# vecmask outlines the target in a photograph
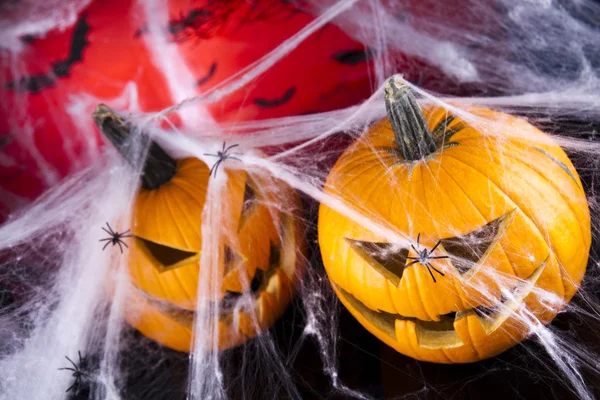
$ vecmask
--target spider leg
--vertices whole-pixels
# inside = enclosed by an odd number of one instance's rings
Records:
[[[428,256],[428,259],[442,259],[449,258],[449,256]]]
[[[225,152],[227,152],[232,149],[239,146],[239,144],[236,144],[232,145],[223,150]]]
[[[131,234],[120,234],[121,239],[122,238],[126,238],[133,237],[133,235]]]
[[[230,156],[226,157],[229,159],[233,159],[241,162],[242,160],[236,157]]]
[[[74,372],[78,372],[74,369],[69,367],[64,367],[66,368],[58,368],[58,370],[69,370]]]
[[[74,383],[65,391],[68,392],[75,386],[75,383]]]
[[[445,274],[440,271],[433,266],[432,264],[428,263],[427,264],[428,268],[429,267],[435,271],[439,274],[443,276],[445,276]]]
[[[109,230],[111,235],[114,235],[115,233],[110,226],[108,222],[106,224]]]
[[[211,156],[220,158],[220,156],[213,154],[204,153],[205,156]]]
[[[418,257],[414,257],[408,256],[405,258],[415,260],[419,260],[419,258]]]
[[[101,239],[99,240],[100,242],[105,241],[112,241],[112,238],[104,238],[106,239]]]
[[[420,233],[418,233],[417,240],[417,244],[420,244]]]
[[[436,282],[436,280],[429,266],[431,264],[427,263],[426,266],[428,271],[434,282],[435,284]]]
[[[222,152],[224,152],[225,151],[226,143],[224,140],[222,148]]]
[[[213,166],[210,171],[208,176],[213,175],[213,170],[214,172],[214,177],[216,177],[218,168],[219,167],[221,162],[222,162],[222,159],[219,159]]]
[[[410,266],[414,264],[419,262],[419,260],[417,260],[410,262],[411,263],[405,265],[405,268]]]
[[[114,235],[114,233],[109,231],[103,227],[101,228],[107,233],[112,236]]]
[[[77,365],[69,358],[66,356],[64,357],[72,364],[75,369],[78,369]]]
[[[82,359],[80,351],[78,349],[79,364],[81,365],[82,363]]]
[[[420,252],[414,247],[415,246],[411,244],[412,249],[418,254]]]
[[[128,248],[128,246],[125,242],[120,240],[119,243],[123,244],[124,246]]]
[[[112,244],[112,241],[108,241],[104,246],[102,249],[103,251],[111,242]]]
[[[118,244],[120,248],[121,254],[123,254],[123,249],[121,245],[121,241],[117,241],[117,245]]]
[[[127,229],[127,230],[121,233],[120,232],[120,236],[122,236],[128,233],[129,231],[130,233],[130,229]]]
[[[441,240],[439,240],[436,244],[430,251],[429,253],[431,253],[438,247],[441,242]]]

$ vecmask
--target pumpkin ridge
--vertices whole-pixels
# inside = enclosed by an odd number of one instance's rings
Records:
[[[198,198],[198,194],[203,195],[202,201],[206,195],[206,190],[202,190],[205,188],[200,188],[200,185],[192,185],[186,182],[184,178],[174,177],[172,181],[165,185],[164,191],[173,192],[178,190],[182,193],[181,196],[188,198],[195,203],[201,203]],[[201,193],[193,193],[194,190],[196,190]],[[201,202],[204,203],[204,201]]]
[[[576,218],[582,234],[582,237],[586,237],[582,223],[579,218],[579,213],[588,214],[583,210],[577,211],[577,207],[572,204],[569,197],[564,195],[562,191],[557,186],[555,180],[551,179],[544,175],[544,173],[538,169],[536,164],[534,163],[529,164],[525,158],[521,157],[515,157],[511,152],[511,158],[518,162],[532,171],[537,175],[541,177],[553,187],[563,200]],[[569,170],[569,175],[574,181],[574,178]],[[578,189],[583,190],[577,183],[575,180]]]
[[[348,167],[365,167],[367,172],[369,167],[373,166],[368,164],[374,159],[378,161],[382,159],[382,155],[390,157],[399,158],[399,154],[394,151],[394,144],[392,140],[390,140],[388,145],[383,145],[371,147],[362,145],[358,146],[355,146],[354,152],[340,158],[332,170],[336,170],[336,165],[343,165],[343,167],[338,167],[337,169],[342,168],[346,174],[353,171]],[[350,163],[346,162],[346,158],[349,159]],[[373,149],[379,150],[376,153]]]
[[[394,285],[388,280],[384,280],[384,284],[386,289],[386,294],[387,292],[389,302],[396,313],[396,314],[400,314],[399,310],[398,310],[394,301],[393,300],[392,289],[391,291],[390,285]]]
[[[484,222],[485,224],[486,220],[481,212],[472,200],[456,182],[452,176],[443,168],[443,163],[440,159],[439,166],[439,170],[450,177],[451,181],[461,190],[472,206],[479,214]],[[466,309],[467,307],[462,297],[460,288],[456,285],[462,283],[461,280],[453,279],[453,285],[455,293],[455,297],[459,299],[461,309]],[[438,185],[439,190],[448,198],[449,202],[456,210],[458,214],[462,219],[462,214],[459,209],[454,202],[452,196],[445,191],[445,187],[442,185]],[[432,172],[430,177],[434,178]],[[438,237],[440,237],[438,230]],[[463,217],[463,222],[465,222],[464,219]],[[437,225],[436,230],[437,232]]]
[[[584,230],[583,232],[582,223],[579,218],[579,213],[575,210],[567,197],[567,200],[560,190],[561,189],[557,189],[555,183],[553,179],[544,179],[544,181],[548,182],[553,191],[559,195],[558,197],[562,199],[562,201],[571,212],[574,218],[579,226],[582,239],[586,240],[586,236]],[[564,274],[566,272],[568,273],[559,257],[553,251],[552,254],[557,258],[558,262],[561,266],[560,270],[561,274],[561,281],[563,286],[565,297],[568,293],[566,285],[566,281]],[[521,159],[514,156],[513,157],[511,152],[511,158],[516,162],[537,175],[546,178],[541,174],[536,169],[527,163],[522,161]],[[547,244],[548,240],[542,235]],[[568,281],[572,281],[569,275]],[[573,285],[577,287],[579,285]],[[541,235],[541,228],[540,233]]]
[[[492,179],[474,167],[473,167],[459,159],[454,157],[451,157],[458,161],[477,172],[478,173],[488,179],[488,181],[496,187],[500,193],[514,205],[530,223],[535,229],[539,235],[543,238],[545,243],[546,243],[548,252],[557,258],[560,264],[562,264],[559,257],[555,253],[551,246],[549,246],[546,237],[543,233],[541,228],[537,224],[511,197],[500,188],[496,182],[492,181]]]
[[[537,168],[536,164],[529,164],[526,160],[521,157],[517,158],[513,156],[512,158],[532,171],[537,175],[541,177],[550,184],[561,197],[576,218],[579,223],[580,229],[581,227],[582,237],[586,237],[584,230],[582,226],[582,221],[580,221],[579,216],[580,213],[587,214],[584,209],[577,210],[579,207],[573,205],[570,200],[571,199],[569,196],[565,196],[563,192],[557,186],[555,180],[551,179],[544,175],[543,171]],[[579,190],[584,191],[575,180],[574,182]],[[587,216],[586,214],[583,218],[588,219]],[[572,176],[569,172],[569,176],[572,177]]]
[[[378,191],[380,182],[388,177],[384,174],[380,174],[374,177],[371,181],[366,184],[365,189],[361,194],[359,198],[356,199],[357,202],[363,202],[364,205],[370,203],[373,196],[376,196]],[[363,212],[367,211],[364,206],[359,205],[360,209],[355,208],[354,205],[348,205],[354,208]],[[340,188],[341,193],[344,187]],[[366,189],[370,189],[367,193]]]
[[[154,216],[153,223],[146,222],[142,223],[146,226],[152,226],[152,228],[145,228],[143,233],[140,233],[140,229],[135,227],[138,222],[138,218],[135,219],[134,227],[132,231],[135,236],[141,239],[145,240],[164,246],[170,247],[181,251],[198,252],[200,250],[189,246],[187,248],[180,245],[173,245],[173,243],[166,243],[167,239],[164,236],[161,229],[154,227],[155,226],[160,226],[160,222],[157,217],[156,213],[145,213],[144,217],[146,221],[149,221],[150,216]],[[158,203],[165,204],[165,191],[151,190],[144,190],[140,193],[145,197],[139,197],[138,202],[135,207],[136,210],[150,208],[148,205],[154,206]],[[147,236],[157,232],[159,233],[159,237],[151,239]],[[170,194],[166,197],[173,197]],[[137,204],[143,204],[142,206]]]
[[[421,297],[421,292],[420,281],[418,278],[418,274],[415,267],[418,263],[411,266],[414,268],[407,268],[404,279],[407,280],[406,287],[407,285],[407,291],[411,292],[415,289],[419,296],[413,296],[417,299],[411,299],[411,296],[407,296],[413,309],[413,310],[417,311],[417,308],[413,305],[418,304],[419,308],[419,312],[414,312],[414,314],[421,314],[421,309],[423,314],[428,317],[430,321],[434,321],[430,313],[425,306],[422,298]],[[422,268],[426,268],[425,267],[421,265]],[[414,317],[418,319],[420,318]]]
[[[360,162],[356,162],[353,159],[351,164],[350,164],[353,168],[343,168],[342,171],[335,171],[336,175],[342,173],[346,176],[350,175],[359,176],[378,168],[387,167],[387,165],[382,162],[381,158],[375,157],[377,162],[375,163],[366,161]],[[352,183],[351,180],[343,179],[344,183],[339,189],[340,191],[346,188],[346,185]],[[358,171],[353,173],[351,173],[355,167]],[[360,166],[364,168],[359,170],[358,170]],[[385,169],[391,169],[390,167]]]
[[[347,264],[345,269],[344,267],[345,277],[346,281],[350,290],[349,293],[354,293],[354,289],[351,289],[353,285],[352,283],[353,281],[350,277],[351,269]],[[374,192],[377,190],[377,185],[374,185],[386,177],[381,175],[374,180],[369,184],[373,184],[374,186],[372,192]],[[344,240],[346,244],[350,249],[348,250],[352,251],[352,247],[348,242]],[[341,216],[337,211],[327,208],[332,212],[336,214]],[[363,274],[366,273],[366,267],[363,263],[362,270],[363,268]],[[378,275],[384,276],[378,270],[374,270]],[[365,201],[364,196],[357,200]],[[367,210],[356,210],[362,212]],[[348,254],[348,251],[344,252]],[[370,196],[374,195],[371,193]],[[339,239],[343,240],[342,238]]]
[[[479,359],[481,359],[480,353],[481,354],[485,354],[485,351],[482,352],[481,349],[477,349],[476,343],[473,337],[473,333],[474,331],[472,326],[474,321],[471,321],[471,320],[467,318],[467,335],[463,335],[468,338],[469,343],[470,343],[473,350]]]
[[[508,256],[507,251],[501,241],[498,241],[496,245],[500,247],[502,251],[501,253],[504,257],[507,265],[509,265],[512,271],[512,275],[518,279],[519,279],[517,272],[513,263]],[[472,201],[462,187],[458,183],[451,174],[441,167],[444,171],[450,178],[455,184],[465,195],[473,205],[478,212],[483,216],[478,208]],[[561,284],[563,287],[563,293],[566,293],[564,282],[562,280],[563,276],[561,271]],[[555,255],[553,255],[557,260],[560,263]],[[554,254],[551,251],[550,254]],[[464,306],[463,304],[463,308],[467,308]]]
[[[465,196],[469,201],[473,207],[475,209],[485,222],[486,220],[483,214],[479,208],[472,200],[465,190],[463,188],[450,173],[445,170],[442,163],[440,163],[440,168],[448,177],[455,185]],[[508,265],[510,265],[512,272],[515,277],[518,277],[518,275],[513,264],[508,257],[508,255],[504,247],[500,241],[496,244],[502,246],[503,253],[506,258]],[[452,199],[448,194],[448,196],[452,201]]]
[[[545,155],[550,159],[560,166],[561,169],[569,175],[579,188],[581,188],[581,186],[568,166],[548,152],[540,147],[534,146],[533,149],[534,149]]]
[[[573,206],[570,202],[556,186],[554,180],[549,180],[532,165],[529,165],[523,161],[519,159],[513,158],[517,161],[535,173],[539,176],[543,177],[553,188],[559,195],[567,205],[575,217],[578,223],[582,237],[585,241],[586,236],[582,226],[582,223],[579,219],[578,212],[573,209]],[[559,257],[552,252],[553,257],[556,258],[558,265],[558,269],[561,277],[560,281],[563,288],[563,300],[567,301],[568,291],[565,283],[567,280],[564,273],[568,273]],[[575,284],[569,276],[568,279],[574,286],[578,286],[578,284]]]
[[[155,281],[159,283],[162,291],[165,295],[174,292],[185,293],[186,298],[184,302],[188,303],[194,300],[195,294],[188,291],[186,286],[181,282],[187,280],[182,278],[182,274],[191,268],[195,268],[199,265],[200,259],[198,258],[193,267],[189,264],[181,265],[181,266],[169,269],[163,272],[159,272],[154,268],[152,268],[154,276],[156,277]],[[166,302],[176,305],[181,308],[187,308],[179,304],[182,300],[176,300],[168,299],[169,296],[157,296],[153,295],[153,296],[161,299]],[[179,291],[170,289],[168,287],[173,285],[177,285],[180,289]],[[161,275],[165,274],[169,274],[170,279],[160,279]],[[198,271],[195,271],[197,276]],[[198,290],[195,288],[191,290]]]
[[[189,248],[199,253],[201,248],[202,239],[201,230],[198,230],[194,224],[201,224],[201,213],[196,215],[192,210],[192,208],[183,201],[183,207],[180,197],[185,197],[187,195],[190,200],[195,204],[199,205],[198,209],[203,209],[205,202],[196,200],[184,187],[184,185],[173,183],[169,197],[175,204],[176,209],[181,210],[180,214],[184,214],[186,218],[181,218],[186,221],[189,228],[186,232],[194,232],[194,236],[198,237],[198,246],[194,247],[187,239],[188,234],[184,235],[186,238],[186,244]],[[203,193],[205,197],[207,193]]]
[[[161,203],[164,204],[164,207],[160,207],[167,210],[169,214],[170,219],[173,223],[174,227],[177,232],[178,236],[181,238],[183,243],[189,248],[191,248],[186,236],[183,232],[180,226],[179,218],[176,218],[177,213],[174,212],[171,206],[171,198],[175,197],[175,193],[169,193],[164,191],[160,193],[162,194],[162,199]]]
[[[173,179],[172,185],[178,188],[197,203],[202,203],[203,206],[204,204],[207,191],[204,185],[194,185],[190,183],[186,180],[181,177],[177,177]],[[199,193],[193,193],[193,190],[197,190]]]
[[[181,207],[177,199],[180,191],[172,190],[170,191],[174,193],[168,193],[162,192],[166,194],[164,197],[167,210],[168,209],[175,226],[183,240],[186,246],[191,249],[193,248],[188,239],[188,234],[184,234],[184,232],[193,232],[195,229],[187,229],[183,230],[180,225],[181,223],[180,219],[184,220],[186,225],[191,226],[192,222],[186,218],[175,218],[176,213],[174,213],[171,202],[173,202],[176,209],[183,211],[186,208]],[[199,253],[199,249],[197,252]]]
[[[173,304],[168,298],[168,293],[171,293],[170,287],[174,285],[179,287],[187,294],[179,279],[175,278],[176,272],[179,268],[167,271],[173,278],[167,280],[159,279],[161,273],[152,267],[152,276],[155,278],[151,280],[151,285],[145,285],[145,287],[154,287],[158,286],[160,294],[144,293],[148,296],[151,296],[155,298],[160,299],[166,303]],[[143,276],[147,274],[141,273],[139,274]]]
[[[427,218],[432,218],[433,216],[430,211],[430,207],[427,195],[425,180],[425,169],[430,174],[434,174],[429,167],[429,163],[426,162],[419,165],[420,178],[421,182],[422,197]],[[428,290],[421,290],[421,280],[420,273],[416,276],[419,288],[419,297],[422,301],[425,307],[425,300],[421,293],[428,293]],[[442,308],[438,302],[438,296],[433,295],[431,302],[429,297],[427,303],[434,305],[436,310],[438,310]],[[438,313],[433,313],[429,310],[427,310],[427,313],[432,320],[436,321],[436,319]],[[436,236],[439,237],[439,232],[435,223],[434,227],[436,234]],[[432,317],[435,314],[436,316]],[[416,265],[421,263],[417,263]]]

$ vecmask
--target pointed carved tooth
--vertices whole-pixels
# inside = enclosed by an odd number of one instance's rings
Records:
[[[247,338],[254,336],[257,332],[257,328],[255,320],[256,316],[252,315],[254,312],[250,311],[252,314],[248,314],[247,311],[238,310],[236,313],[235,321],[237,325],[239,332]]]
[[[420,321],[415,321],[416,329],[417,341],[420,346],[424,348],[434,349],[453,348],[462,346],[464,344],[453,327],[449,329],[445,330],[431,329],[435,326],[432,324],[425,324]],[[439,322],[434,324],[439,325]]]
[[[276,298],[280,296],[282,288],[282,277],[279,275],[283,273],[279,270],[276,270],[274,274],[272,275],[267,283],[265,290],[267,293]]]
[[[492,333],[505,323],[517,310],[524,302],[525,298],[532,293],[537,281],[543,272],[547,264],[549,258],[546,258],[532,273],[528,278],[519,282],[509,299],[508,299],[502,303],[499,310],[489,316],[483,316],[478,314],[471,310],[477,317],[478,320],[488,334]]]
[[[270,322],[273,318],[272,314],[272,310],[277,308],[276,298],[268,293],[266,292],[262,292],[257,302],[258,307],[257,314],[259,321],[263,324],[270,324]]]

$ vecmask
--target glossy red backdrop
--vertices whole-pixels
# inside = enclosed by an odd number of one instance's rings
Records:
[[[0,92],[2,103],[0,119],[0,212],[5,213],[38,196],[65,176],[84,167],[96,158],[103,144],[90,116],[95,105],[103,101],[116,108],[137,111],[156,111],[211,88],[266,54],[316,18],[290,2],[275,0],[249,2],[245,0],[212,1],[171,0],[157,30],[150,30],[147,16],[156,15],[156,10],[149,11],[134,0],[96,0],[81,11],[75,23],[67,29],[50,31],[43,37],[22,37],[23,49],[17,53],[1,49]],[[325,111],[352,105],[366,98],[371,92],[369,74],[371,51],[348,36],[333,24],[327,24],[259,78],[210,107],[209,112],[216,121],[260,119]],[[425,63],[398,53],[399,70],[406,69],[411,79]],[[433,68],[429,75],[441,75]]]

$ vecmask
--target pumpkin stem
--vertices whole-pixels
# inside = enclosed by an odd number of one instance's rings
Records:
[[[93,119],[104,135],[117,149],[131,165],[136,165],[135,159],[136,155],[131,146],[130,138],[133,128],[130,124],[125,121],[112,110],[104,104],[99,104],[93,114]],[[142,186],[148,190],[156,189],[170,181],[176,172],[177,166],[177,162],[173,159],[159,146],[146,135],[141,132],[142,144],[143,149],[149,144],[147,154],[142,172]]]
[[[404,80],[401,75],[394,75],[387,82],[384,89],[386,109],[400,153],[403,155],[404,159],[412,161],[422,159],[436,151],[436,146],[432,134],[427,125],[423,113],[409,87]]]

